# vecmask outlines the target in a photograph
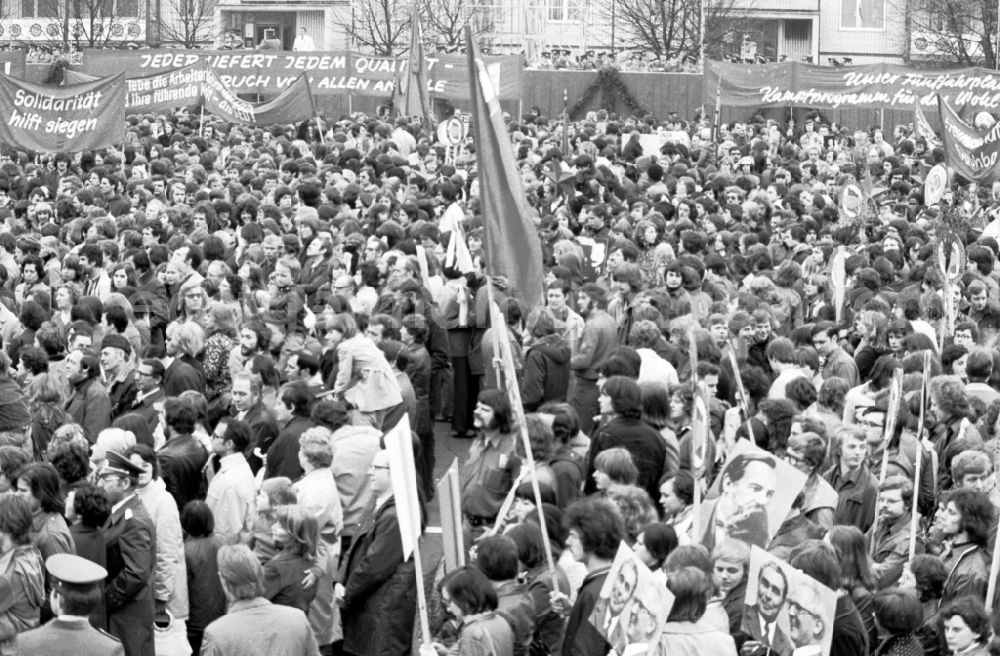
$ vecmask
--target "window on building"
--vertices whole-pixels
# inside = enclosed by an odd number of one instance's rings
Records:
[[[886,0],[841,0],[841,28],[848,29],[885,30],[885,8]]]
[[[138,0],[117,0],[115,17],[128,18],[139,16],[139,4]]]
[[[586,4],[586,0],[548,0],[548,20],[562,22],[580,22],[584,20]]]
[[[22,0],[21,7],[21,16],[25,18],[54,18],[59,17],[60,0]]]

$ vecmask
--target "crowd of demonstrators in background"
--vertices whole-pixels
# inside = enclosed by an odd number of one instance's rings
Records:
[[[53,616],[114,634],[127,654],[406,654],[413,648],[417,584],[413,560],[405,558],[383,433],[409,419],[422,501],[435,495],[435,423],[469,442],[459,472],[463,532],[475,555],[428,590],[435,653],[605,655],[610,647],[589,619],[620,543],[625,541],[679,601],[661,637],[660,652],[754,656],[767,650],[741,627],[750,547],[713,529],[695,535],[695,504],[744,440],[771,453],[757,465],[784,460],[807,480],[776,534],[745,536],[838,593],[831,654],[981,654],[991,648],[986,598],[1000,496],[996,457],[1000,424],[999,204],[993,189],[959,187],[956,213],[925,205],[922,179],[944,154],[907,130],[850,130],[814,116],[800,126],[753,118],[715,129],[665,110],[663,120],[596,113],[564,127],[537,112],[505,118],[545,260],[544,296],[536,308],[525,306],[509,276],[487,276],[479,173],[472,141],[448,154],[409,121],[355,115],[315,125],[249,128],[179,110],[166,116],[130,115],[123,146],[74,156],[0,150],[0,572],[11,599],[0,606],[0,652],[16,652],[19,635]],[[108,572],[101,596],[84,604],[45,561],[69,553],[85,557]],[[964,244],[968,262],[947,285],[955,296],[947,305],[936,247],[949,233]],[[507,388],[519,387],[542,508],[525,473],[529,460]],[[841,211],[842,190],[863,180],[874,195],[859,217]],[[495,366],[496,338],[510,339],[517,379],[500,384]],[[710,436],[703,446],[691,428],[706,389]],[[486,283],[495,286],[505,325],[490,325]],[[734,492],[718,505],[719,517],[736,514]],[[889,399],[898,372],[904,393],[897,409]],[[908,558],[914,512],[919,555]],[[557,571],[548,570],[544,536],[551,545]],[[722,474],[727,490],[744,474]],[[843,281],[830,269],[842,257]],[[512,492],[509,516],[497,517]]]

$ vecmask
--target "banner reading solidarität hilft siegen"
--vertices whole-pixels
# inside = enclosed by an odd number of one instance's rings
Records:
[[[851,108],[898,109],[911,110],[917,102],[926,109],[936,110],[938,94],[953,108],[967,107],[978,110],[1000,111],[1000,72],[979,68],[943,70],[920,70],[889,64],[843,67],[819,66],[795,62],[749,65],[707,61],[705,65],[705,95],[713,102],[718,91],[723,105],[742,107],[784,107],[795,106],[822,109]]]
[[[125,128],[125,84],[124,73],[116,76],[82,84],[59,87],[53,87],[29,83],[0,74],[0,143],[38,152],[74,152],[104,148],[123,141]]]

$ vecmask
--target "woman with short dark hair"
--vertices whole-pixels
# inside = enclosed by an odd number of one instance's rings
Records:
[[[916,634],[923,621],[923,610],[920,602],[914,593],[896,588],[883,590],[875,594],[872,600],[875,623],[879,631],[885,638],[874,652],[874,656],[906,656],[913,653],[922,654],[923,647]]]
[[[449,573],[439,584],[440,597],[447,611],[460,626],[456,645],[457,653],[463,656],[514,656],[514,635],[510,624],[497,613],[498,598],[493,586],[484,574],[474,566],[464,566]]]
[[[704,615],[714,586],[708,576],[698,567],[688,566],[669,573],[667,579],[667,587],[674,596],[674,602],[659,641],[658,652],[675,656],[694,656],[702,654],[713,654],[713,656],[735,656],[737,652],[733,637],[727,633],[713,628],[706,623],[699,622]]]
[[[956,656],[985,656],[989,653],[988,644],[991,632],[990,617],[979,598],[965,596],[943,607],[941,613],[945,642],[950,653]]]

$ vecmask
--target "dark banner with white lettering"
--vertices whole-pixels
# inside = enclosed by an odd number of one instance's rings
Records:
[[[938,94],[953,108],[967,107],[976,111],[1000,112],[1000,72],[979,68],[944,70],[919,70],[896,65],[881,64],[847,67],[816,66],[802,63],[740,64],[705,61],[705,96],[714,103],[717,91],[723,106],[752,107],[804,107],[820,109],[852,108],[897,109],[912,109],[917,102],[925,108],[936,109]]]
[[[957,174],[982,185],[989,185],[999,178],[1000,168],[1000,122],[986,130],[981,130],[965,123],[941,96],[939,103],[942,126],[941,134],[947,163]]]
[[[124,71],[129,78],[205,63],[212,68],[226,87],[235,93],[276,94],[291,86],[302,73],[307,73],[313,95],[351,94],[361,96],[392,96],[395,83],[405,72],[408,64],[407,58],[367,56],[346,51],[320,52],[147,50],[143,51],[101,50],[88,50],[85,54],[82,72],[92,75],[101,75],[109,71]],[[468,100],[472,93],[467,63],[462,55],[435,55],[425,57],[427,85],[430,96],[453,100]],[[487,67],[503,101],[520,98],[522,65],[518,56],[486,57]]]
[[[227,121],[252,125],[266,125],[296,123],[311,119],[316,113],[307,78],[304,74],[277,97],[265,103],[253,103],[240,99],[227,88],[211,69],[206,76],[203,88],[205,111],[223,118]]]
[[[47,153],[74,152],[103,148],[123,142],[125,127],[125,77],[121,73],[116,76],[69,86],[55,87],[25,82],[0,74],[0,143],[11,145],[17,148]]]

